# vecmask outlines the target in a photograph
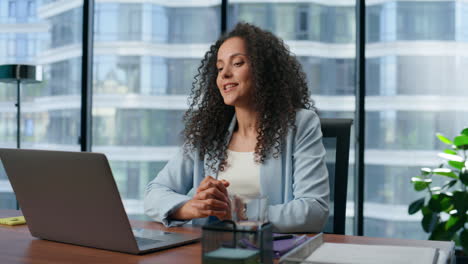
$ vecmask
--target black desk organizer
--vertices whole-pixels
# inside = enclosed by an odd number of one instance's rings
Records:
[[[264,224],[258,228],[251,228],[249,229],[242,226],[237,227],[235,221],[226,220],[208,224],[202,227],[202,263],[252,263],[273,264],[273,245],[272,226],[269,222]],[[251,258],[248,260],[218,259],[213,259],[210,254],[210,252],[214,252],[220,249],[227,250],[239,249],[241,251],[244,249],[258,250],[258,255],[253,259]]]

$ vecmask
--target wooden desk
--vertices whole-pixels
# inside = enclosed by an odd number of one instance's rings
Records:
[[[201,243],[195,243],[162,251],[139,256],[97,249],[83,247],[37,239],[31,236],[26,225],[16,226],[12,227],[8,226],[0,225],[0,263],[45,263],[49,264],[76,263],[139,263],[201,263]],[[454,246],[453,242],[410,240],[336,235],[324,234],[325,242],[362,244],[389,245],[402,245],[438,248],[450,256],[450,260],[453,259]],[[174,232],[191,233],[199,234],[202,230],[192,227],[165,228],[159,223],[140,221],[132,221],[132,225],[136,227],[165,230]],[[11,210],[0,210],[0,217],[9,217],[21,215],[19,211]]]

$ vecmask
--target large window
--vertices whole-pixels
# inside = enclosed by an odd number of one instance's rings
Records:
[[[133,215],[143,214],[142,201],[146,184],[154,178],[182,143],[180,133],[183,129],[182,116],[187,107],[187,99],[196,70],[210,44],[218,38],[220,33],[220,3],[209,2],[192,5],[171,4],[167,0],[167,4],[139,3],[128,1],[128,3],[104,3],[96,2],[95,11],[93,81],[93,151],[104,152],[108,157],[128,214]]]
[[[367,22],[366,69],[367,73],[366,122],[365,177],[364,234],[370,236],[383,236],[424,239],[428,238],[420,226],[421,215],[408,215],[407,210],[409,204],[420,196],[414,191],[410,181],[411,176],[419,175],[419,169],[426,166],[435,167],[440,163],[436,153],[443,148],[435,136],[436,131],[452,137],[468,124],[468,90],[466,86],[467,46],[464,29],[468,25],[466,21],[466,3],[451,1],[382,1],[367,7]]]
[[[14,0],[0,1],[0,58],[1,64],[23,64],[42,65],[44,70],[43,81],[38,84],[26,84],[21,86],[21,100],[22,106],[20,139],[22,148],[56,149],[77,151],[81,148],[78,141],[80,128],[81,75],[81,49],[82,7],[71,8],[67,7],[61,8],[64,4],[48,1]],[[0,83],[0,147],[16,148],[16,121],[17,117],[15,104],[16,98],[16,84],[8,84]],[[0,208],[16,208],[16,202],[3,167],[0,166]]]

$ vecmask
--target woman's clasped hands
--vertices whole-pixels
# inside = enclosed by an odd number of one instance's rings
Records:
[[[210,216],[215,216],[222,220],[231,218],[231,206],[228,194],[227,187],[229,186],[229,182],[225,180],[218,180],[208,175],[200,184],[196,191],[196,193],[191,200],[187,202],[172,214],[170,218],[182,220],[187,220],[195,218],[202,218]]]

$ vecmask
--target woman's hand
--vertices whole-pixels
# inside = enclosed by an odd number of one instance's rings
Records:
[[[187,220],[195,218],[202,218],[210,216],[215,216],[221,219],[231,219],[230,204],[226,187],[230,186],[228,181],[222,180],[217,180],[210,176],[207,176],[200,184],[193,198],[187,202],[172,214],[170,218],[182,220]]]

